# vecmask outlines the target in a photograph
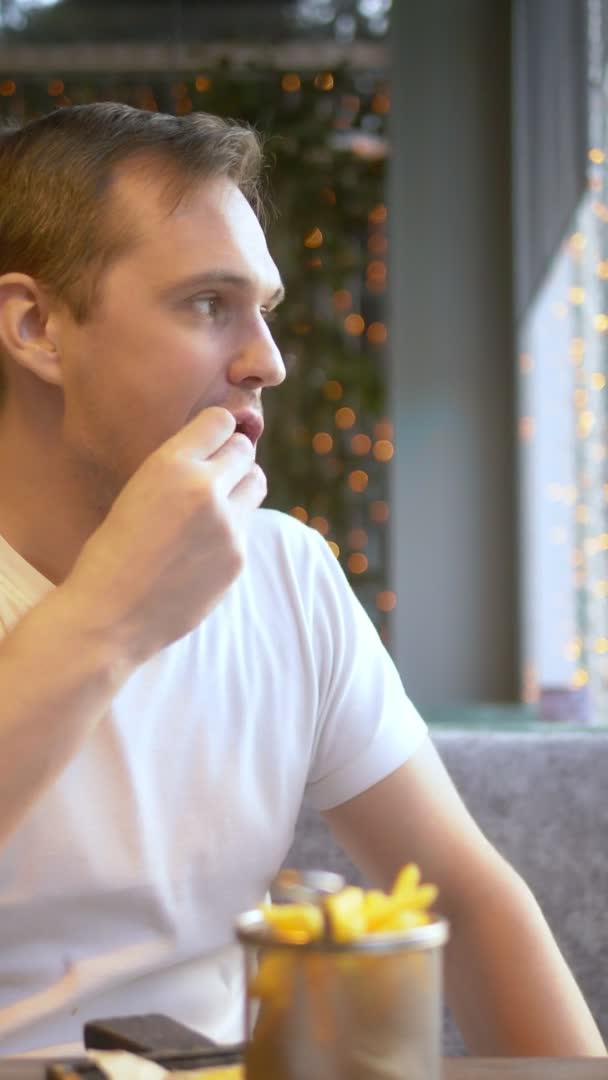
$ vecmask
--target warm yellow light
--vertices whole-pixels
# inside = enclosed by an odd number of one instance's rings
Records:
[[[605,160],[605,152],[601,148],[593,147],[588,151],[588,155],[591,162],[595,164],[602,164]]]
[[[367,274],[368,282],[380,282],[384,283],[387,275],[387,267],[384,261],[377,259],[369,262],[367,269]]]
[[[361,315],[353,313],[347,316],[344,321],[344,327],[347,333],[352,336],[361,336],[365,329],[365,322]]]
[[[608,222],[608,206],[604,203],[597,201],[593,203],[592,208],[594,215],[604,222]]]
[[[385,254],[388,248],[388,242],[386,237],[379,233],[373,233],[368,239],[367,247],[370,253],[375,256],[381,256]]]
[[[281,87],[286,92],[295,92],[301,89],[301,78],[295,73],[286,73],[281,80]]]
[[[333,295],[333,303],[335,308],[340,311],[347,310],[352,306],[352,294],[347,290],[341,289],[343,290],[337,290]]]
[[[360,433],[353,436],[351,440],[351,448],[353,453],[359,456],[367,455],[371,450],[372,442],[369,436],[365,434]]]
[[[580,658],[582,650],[581,642],[579,638],[574,638],[566,647],[565,652],[566,658],[574,662],[578,661]]]
[[[65,87],[63,81],[59,79],[49,81],[47,89],[50,96],[61,96],[64,92]]]
[[[5,80],[0,83],[0,95],[6,97],[14,95],[16,91],[16,83],[12,80]]]
[[[308,514],[304,507],[299,506],[295,506],[290,509],[290,514],[303,523],[306,523],[308,520]]]
[[[314,85],[318,90],[328,91],[334,88],[334,78],[332,74],[328,72],[320,73],[315,76]]]
[[[583,288],[578,286],[570,288],[568,295],[569,300],[571,304],[579,306],[583,304],[585,299],[585,292]]]
[[[319,516],[314,516],[309,520],[309,525],[324,536],[328,535],[329,529],[329,523],[326,518]]]
[[[576,509],[575,517],[578,523],[585,524],[590,520],[590,514],[589,507],[581,503]]]
[[[394,445],[388,440],[378,440],[374,445],[373,450],[373,454],[377,461],[384,463],[390,461],[394,455]]]
[[[384,591],[377,594],[376,599],[376,606],[379,611],[385,612],[389,612],[395,609],[397,602],[397,598],[395,593],[391,591]]]
[[[596,330],[601,333],[606,333],[608,330],[608,315],[604,313],[601,313],[593,317],[593,324]]]
[[[608,533],[602,533],[599,538],[599,546],[600,550],[608,550]]]
[[[323,388],[325,396],[330,400],[334,401],[339,400],[342,398],[344,392],[341,383],[335,380],[330,380],[325,383]]]
[[[569,239],[569,246],[574,252],[579,253],[585,249],[586,243],[586,237],[580,232],[575,232]]]
[[[591,376],[591,386],[595,389],[603,389],[606,385],[606,377],[603,373],[599,372],[594,372]]]
[[[596,269],[596,274],[603,280],[608,279],[608,261],[602,261],[597,264]]]
[[[595,595],[602,599],[606,599],[608,596],[608,580],[599,580],[594,584],[593,589]]]
[[[604,637],[596,639],[594,646],[594,651],[599,654],[602,655],[608,652],[608,638]]]
[[[581,688],[588,684],[589,680],[589,676],[587,671],[579,667],[574,673],[572,680],[572,687],[576,689]]]
[[[532,441],[535,435],[535,422],[533,417],[528,416],[520,417],[519,426],[519,436],[521,441]]]
[[[335,542],[330,540],[326,542],[333,555],[338,559],[340,555],[340,549],[339,545]]]
[[[367,333],[368,342],[373,345],[381,345],[386,342],[388,335],[388,330],[385,324],[380,322],[372,322],[368,328]]]
[[[198,75],[195,80],[195,86],[196,90],[200,92],[204,92],[208,91],[212,87],[212,83],[211,79],[206,76],[202,75]]]
[[[310,249],[315,249],[323,245],[323,235],[321,231],[318,227],[314,227],[304,238],[304,246]]]
[[[325,454],[330,453],[333,448],[333,438],[329,433],[323,432],[319,432],[314,435],[312,441],[313,450],[318,454]]]
[[[362,470],[353,470],[348,477],[348,484],[352,491],[356,493],[360,493],[366,490],[369,480],[368,474]]]
[[[390,99],[388,95],[384,93],[377,93],[372,100],[371,105],[372,111],[378,114],[387,114],[390,110]]]
[[[353,549],[365,548],[368,543],[368,534],[363,528],[353,528],[348,535],[348,545]]]
[[[385,500],[374,500],[369,507],[369,512],[371,520],[378,524],[386,523],[389,519],[390,515],[390,506]]]
[[[577,432],[580,438],[587,438],[595,424],[595,416],[591,411],[585,410],[579,414],[577,424]]]
[[[388,214],[386,206],[383,204],[378,204],[369,212],[368,217],[369,222],[374,225],[379,225],[386,222]]]
[[[335,418],[336,425],[341,429],[345,430],[350,428],[356,423],[356,415],[353,409],[348,407],[342,407],[336,411]]]
[[[574,361],[580,361],[584,355],[586,347],[585,340],[579,337],[571,338],[570,347],[570,355]]]
[[[348,556],[347,563],[348,569],[355,574],[360,574],[365,572],[368,568],[368,560],[364,553],[356,552]]]
[[[585,407],[587,403],[587,390],[580,388],[575,390],[575,404],[577,408],[581,409]]]

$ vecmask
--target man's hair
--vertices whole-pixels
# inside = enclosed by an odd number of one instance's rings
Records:
[[[262,212],[261,177],[262,152],[259,138],[253,130],[224,119],[200,112],[179,117],[140,110],[120,103],[99,103],[62,108],[16,129],[0,131],[0,273],[19,272],[32,276],[68,305],[77,320],[84,321],[92,308],[100,275],[110,261],[134,243],[134,230],[112,203],[110,187],[119,167],[130,161],[163,184],[164,192],[174,207],[202,179],[224,177],[236,183],[260,217]]]

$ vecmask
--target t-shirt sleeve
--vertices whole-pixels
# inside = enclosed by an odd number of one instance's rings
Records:
[[[315,590],[313,642],[319,676],[317,728],[305,799],[319,810],[330,809],[358,795],[393,772],[413,754],[427,733],[426,725],[407,696],[398,673],[373,624],[352,590],[339,564],[322,538],[317,536],[318,562],[315,568]]]

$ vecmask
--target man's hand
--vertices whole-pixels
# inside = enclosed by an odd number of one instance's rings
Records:
[[[253,445],[245,435],[235,432],[235,420],[227,410],[216,407],[207,409],[145,461],[122,491],[105,520],[86,543],[71,573],[60,588],[105,631],[117,634],[129,658],[137,664],[197,626],[215,606],[243,568],[244,542],[249,517],[266,496],[266,477],[255,462]]]

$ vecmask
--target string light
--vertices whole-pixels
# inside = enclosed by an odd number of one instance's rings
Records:
[[[371,345],[383,345],[386,341],[388,337],[388,331],[385,323],[375,322],[368,327],[366,336]]]
[[[572,686],[575,690],[581,688],[587,685],[589,681],[589,674],[585,669],[579,668],[574,673],[572,680]]]
[[[391,441],[394,437],[394,424],[387,418],[381,418],[374,426],[374,433],[377,439],[385,439]]]
[[[328,72],[315,75],[314,84],[315,88],[324,91],[331,91],[334,87],[334,78],[332,74]]]
[[[333,448],[333,438],[328,432],[322,432],[314,434],[312,441],[314,452],[321,455],[330,453]]]
[[[379,225],[384,224],[387,220],[388,215],[387,208],[384,204],[378,204],[369,211],[368,220],[372,225]]]
[[[356,415],[353,409],[349,407],[342,407],[336,411],[335,418],[336,426],[345,431],[355,425],[356,419]]]
[[[368,544],[369,537],[366,531],[361,528],[353,528],[348,535],[348,543],[350,548],[355,549],[365,548]]]
[[[364,470],[353,470],[348,477],[348,484],[352,491],[356,493],[361,493],[365,491],[369,482],[369,476]]]
[[[533,440],[535,433],[535,422],[533,417],[528,416],[520,417],[519,426],[519,436],[521,441],[528,442]]]
[[[606,333],[608,330],[608,315],[604,313],[601,313],[593,317],[593,324],[596,330],[601,333]]]
[[[309,526],[313,528],[325,537],[329,532],[330,528],[328,520],[321,516],[315,516],[309,519]]]
[[[64,92],[65,88],[64,82],[58,78],[54,80],[50,80],[48,84],[47,89],[49,96],[57,97],[61,96]]]
[[[335,557],[338,558],[340,557],[340,547],[335,541],[329,540],[327,544],[330,550]]]
[[[394,610],[396,608],[397,600],[396,594],[391,591],[382,591],[377,594],[376,599],[376,606],[379,611],[387,613]]]
[[[303,523],[307,523],[308,519],[308,514],[304,507],[299,506],[295,506],[290,509],[290,514],[298,520]]]
[[[341,383],[335,380],[329,380],[324,384],[323,391],[328,400],[334,401],[339,400],[342,398],[344,391]]]
[[[394,446],[389,440],[379,440],[374,444],[373,451],[373,455],[378,462],[384,463],[390,461],[394,455]]]
[[[604,389],[606,385],[606,377],[603,373],[599,372],[594,372],[591,376],[591,384],[594,389]]]
[[[591,162],[595,164],[602,164],[605,160],[605,152],[600,148],[593,147],[589,150],[588,155]]]
[[[211,89],[212,85],[212,80],[208,77],[204,75],[200,74],[195,78],[195,87],[197,91],[202,93],[206,92]]]
[[[375,256],[382,256],[387,252],[388,246],[387,238],[383,235],[378,233],[373,233],[368,239],[367,246],[370,253]]]
[[[361,574],[366,572],[369,564],[366,555],[360,552],[355,552],[348,556],[347,563],[348,569],[355,574]]]
[[[306,236],[304,239],[304,246],[310,249],[314,249],[322,246],[324,240],[322,231],[318,227],[314,227]]]
[[[370,517],[373,522],[379,524],[384,524],[389,520],[390,514],[390,508],[388,503],[384,500],[375,500],[370,504],[369,511]]]
[[[6,97],[13,96],[17,90],[16,83],[12,80],[5,80],[0,83],[0,95]]]
[[[344,327],[347,333],[352,336],[361,336],[365,329],[365,322],[363,318],[360,314],[352,313],[345,318],[344,323]]]
[[[351,440],[351,446],[352,452],[358,456],[363,456],[369,453],[372,446],[372,442],[369,436],[362,433],[360,433],[353,436]]]
[[[581,287],[576,286],[569,289],[568,297],[571,304],[579,306],[583,304],[585,300],[585,290]]]
[[[301,78],[295,73],[288,73],[283,76],[281,80],[281,88],[286,92],[290,93],[299,91],[301,88]]]
[[[333,304],[336,310],[341,311],[348,310],[352,305],[352,295],[349,290],[341,289],[333,293]]]

